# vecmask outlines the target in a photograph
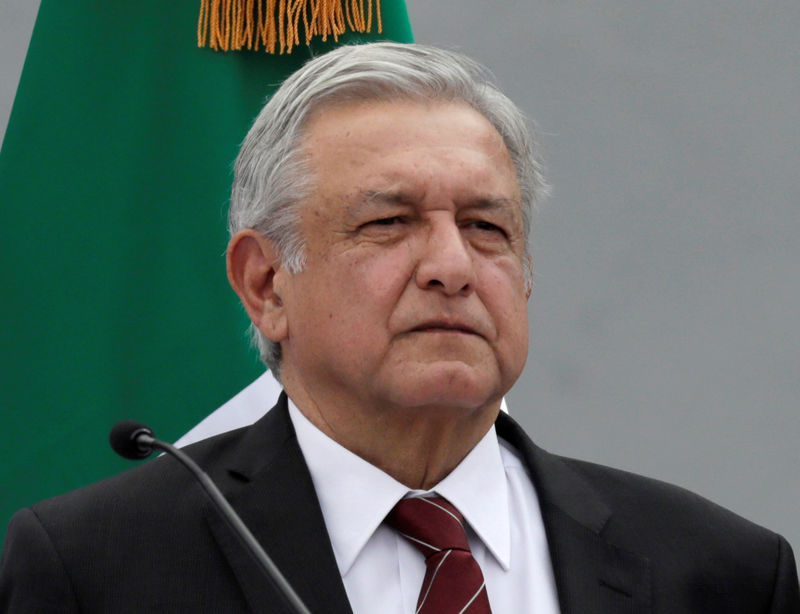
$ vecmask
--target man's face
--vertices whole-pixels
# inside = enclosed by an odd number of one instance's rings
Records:
[[[306,241],[306,266],[298,275],[280,269],[274,283],[287,317],[287,336],[283,340],[283,379],[290,393],[299,385],[318,407],[331,402],[356,411],[441,407],[470,411],[496,407],[518,377],[527,355],[527,295],[523,271],[524,239],[519,190],[515,170],[500,135],[484,117],[466,105],[445,103],[371,102],[325,108],[310,120],[305,142],[315,182],[314,192],[301,207],[301,232]]]

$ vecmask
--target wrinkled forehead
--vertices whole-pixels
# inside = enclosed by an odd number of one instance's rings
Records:
[[[306,162],[313,176],[326,184],[316,186],[318,191],[327,188],[342,190],[347,181],[353,182],[353,190],[372,191],[372,200],[419,201],[423,198],[414,194],[434,185],[450,185],[471,201],[514,201],[519,208],[521,200],[516,170],[502,136],[485,117],[465,103],[400,101],[382,102],[369,101],[337,105],[317,114],[308,124],[302,145]]]
[[[439,99],[420,99],[403,97],[390,99],[344,100],[319,107],[305,119],[298,145],[305,157],[316,154],[320,146],[331,140],[335,145],[357,142],[357,137],[366,136],[370,137],[357,143],[368,153],[372,146],[379,147],[386,142],[408,143],[411,138],[433,143],[437,140],[446,144],[467,147],[483,147],[493,150],[493,156],[514,168],[509,149],[502,135],[486,116],[467,103],[459,100]],[[401,120],[413,112],[415,122],[410,124]],[[459,120],[459,124],[449,121],[454,116]]]

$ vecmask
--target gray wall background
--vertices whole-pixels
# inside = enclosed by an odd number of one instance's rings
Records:
[[[489,66],[509,95],[538,123],[554,193],[536,216],[534,233],[536,280],[531,306],[531,350],[527,370],[509,397],[511,410],[540,444],[553,451],[619,467],[683,485],[785,535],[800,551],[800,242],[800,2],[669,0],[545,1],[407,0],[416,40],[460,50]],[[1,0],[0,5],[0,136],[4,131],[38,3],[34,0]]]

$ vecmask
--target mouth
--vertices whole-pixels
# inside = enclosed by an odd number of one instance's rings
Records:
[[[461,322],[451,322],[437,320],[426,322],[411,329],[411,332],[438,333],[461,334],[467,334],[481,336],[479,332],[469,325]]]

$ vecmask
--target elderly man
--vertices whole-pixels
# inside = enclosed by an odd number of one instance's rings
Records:
[[[500,401],[520,375],[527,355],[527,305],[533,269],[527,247],[530,209],[546,189],[522,115],[475,63],[456,54],[414,45],[376,44],[341,49],[311,61],[285,83],[256,119],[237,160],[230,215],[228,277],[247,311],[264,361],[280,378],[286,394],[257,424],[195,444],[188,451],[206,468],[313,612],[448,613],[597,613],[800,612],[796,572],[790,547],[782,538],[675,487],[595,465],[553,456],[536,447],[510,418],[499,414]],[[0,578],[0,607],[10,612],[286,612],[286,606],[194,484],[170,458],[162,458],[125,474],[21,511],[11,523]]]

